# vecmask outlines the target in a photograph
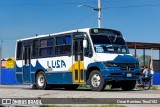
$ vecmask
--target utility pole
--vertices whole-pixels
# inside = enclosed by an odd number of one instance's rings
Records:
[[[78,7],[87,7],[91,8],[96,11],[98,12],[98,28],[101,28],[102,24],[101,26],[101,9],[102,11],[101,4],[101,0],[98,0],[98,7],[94,8],[96,7],[86,5],[84,4],[78,5]]]
[[[97,8],[98,14],[98,28],[101,28],[101,0],[98,0],[98,10]]]

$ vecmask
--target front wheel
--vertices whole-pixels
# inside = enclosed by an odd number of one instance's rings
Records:
[[[100,91],[104,90],[104,89],[106,85],[102,75],[100,72],[101,71],[95,70],[94,70],[90,73],[89,78],[89,83],[91,90],[96,91]]]
[[[121,81],[121,87],[124,91],[128,91],[133,90],[136,84],[136,81],[134,80],[128,80],[126,81]]]

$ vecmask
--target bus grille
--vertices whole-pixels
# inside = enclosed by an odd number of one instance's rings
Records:
[[[127,64],[126,64],[121,63],[117,65],[122,69],[120,70],[134,70],[136,66],[136,64],[135,63]]]

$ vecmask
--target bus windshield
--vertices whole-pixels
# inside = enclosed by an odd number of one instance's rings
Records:
[[[129,52],[125,42],[122,36],[118,35],[113,35],[109,34],[109,36],[106,32],[106,34],[91,34],[91,36],[93,43],[95,51],[95,52],[100,53],[108,53],[123,54],[128,54]]]

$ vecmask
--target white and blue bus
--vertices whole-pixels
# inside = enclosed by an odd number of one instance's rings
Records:
[[[73,90],[77,88],[81,84],[88,84],[93,91],[100,91],[104,89],[107,84],[113,85],[117,84],[124,90],[130,90],[134,89],[137,80],[140,74],[140,70],[138,61],[130,54],[126,43],[121,33],[115,30],[102,28],[84,28],[86,29],[81,29],[64,32],[52,34],[35,36],[30,38],[22,39],[17,40],[16,47],[15,55],[16,63],[16,77],[18,82],[25,84],[31,84],[35,85],[37,89],[48,89],[55,86],[60,86],[64,88],[69,90]]]

